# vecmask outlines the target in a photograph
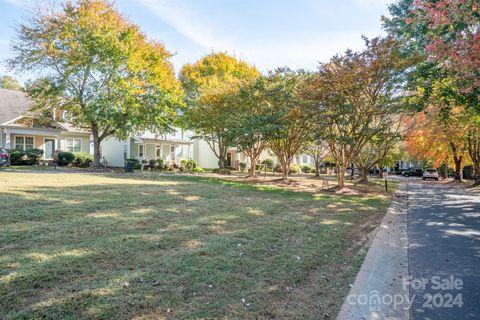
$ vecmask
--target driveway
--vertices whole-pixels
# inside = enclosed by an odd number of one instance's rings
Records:
[[[410,178],[408,185],[409,197],[407,222],[408,226],[409,240],[408,258],[409,262],[409,272],[412,279],[409,284],[413,304],[411,310],[412,319],[429,319],[434,320],[449,319],[480,319],[480,194],[464,188],[436,182],[425,182],[415,178]]]

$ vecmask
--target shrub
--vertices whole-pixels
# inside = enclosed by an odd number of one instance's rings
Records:
[[[281,173],[282,172],[282,168],[281,168],[280,164],[276,164],[274,167],[274,171],[277,172]]]
[[[239,165],[239,167],[241,171],[245,171],[245,170],[247,166],[248,165],[244,162],[240,162]]]
[[[307,164],[305,166],[304,164],[301,168],[301,171],[304,173],[310,173],[315,171],[315,169],[311,166]]]
[[[168,171],[174,171],[175,167],[173,166],[169,166],[168,169]]]
[[[154,159],[150,159],[148,162],[150,168],[156,168],[157,166],[157,161]]]
[[[267,170],[271,170],[273,169],[275,164],[274,163],[273,159],[266,159],[261,162],[261,163],[265,165],[266,165],[267,169]]]
[[[182,165],[181,167],[180,165],[179,170],[181,172],[185,171],[185,169]]]
[[[232,173],[230,169],[226,168],[222,169],[218,168],[212,170],[212,173],[220,174],[229,175]]]
[[[199,164],[194,160],[185,160],[185,159],[180,162],[183,167],[186,169],[184,170],[190,171],[194,170],[194,168]]]
[[[67,166],[71,164],[74,160],[75,159],[75,155],[71,152],[66,151],[62,151],[58,153],[56,157],[56,163],[60,166]]]
[[[296,164],[294,164],[290,166],[289,170],[289,174],[301,174],[302,171],[300,166]]]
[[[43,155],[43,151],[39,149],[31,149],[24,151],[25,150],[13,149],[15,150],[10,150],[10,161],[12,165],[34,165],[38,164],[39,161],[42,155]]]
[[[74,159],[71,165],[82,168],[86,168],[90,167],[90,166],[93,161],[93,156],[88,153],[74,153],[75,158]]]
[[[163,169],[164,169],[164,160],[162,159],[157,159],[156,162],[156,168]]]
[[[203,172],[204,172],[203,168],[199,167],[200,166],[195,166],[193,169],[193,171],[198,173]]]

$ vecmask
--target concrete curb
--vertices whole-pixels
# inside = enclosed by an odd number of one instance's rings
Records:
[[[395,193],[391,204],[381,224],[352,287],[338,315],[337,320],[360,320],[393,319],[405,320],[410,319],[409,312],[409,293],[408,286],[404,289],[403,280],[408,278],[408,245],[407,222],[406,218],[408,205],[408,187],[406,181],[401,181],[400,187]]]

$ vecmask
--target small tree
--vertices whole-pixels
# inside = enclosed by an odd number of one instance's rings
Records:
[[[256,177],[256,166],[261,154],[265,149],[268,141],[277,127],[279,120],[278,114],[276,114],[266,98],[266,91],[267,81],[264,77],[260,77],[255,80],[242,86],[237,96],[238,100],[236,104],[238,106],[236,118],[231,129],[234,144],[240,152],[244,152],[249,159],[249,171],[248,175],[252,177]]]
[[[7,75],[3,75],[5,76],[0,76],[0,88],[8,89],[13,90],[21,91],[22,89],[22,87],[18,81],[19,80],[17,80],[11,76]]]
[[[314,161],[315,167],[315,176],[319,177],[320,173],[320,168],[321,164],[329,152],[329,149],[328,144],[322,141],[317,140],[317,141],[313,140],[313,142],[311,141],[306,142],[303,148],[303,153],[304,153],[312,157]]]
[[[180,74],[180,78],[186,93],[186,106],[184,110],[184,126],[191,128],[196,132],[198,138],[205,139],[218,160],[219,168],[223,168],[227,154],[228,148],[232,146],[234,137],[232,130],[238,119],[239,109],[237,93],[243,83],[254,80],[259,74],[255,68],[242,61],[224,53],[211,53],[193,64],[188,64],[183,67]]]
[[[387,157],[392,149],[402,138],[401,131],[401,122],[396,120],[396,123],[390,123],[386,122],[381,125],[385,127],[384,130],[379,130],[374,136],[370,138],[366,145],[362,149],[353,161],[357,166],[359,170],[359,183],[368,183],[368,172],[376,166],[382,166],[383,170],[383,165],[386,161]]]
[[[341,189],[345,184],[344,180],[346,169],[358,156],[364,147],[377,135],[385,131],[384,121],[393,113],[399,112],[399,106],[396,102],[402,83],[402,72],[406,66],[397,49],[395,41],[390,38],[383,39],[377,38],[371,40],[366,40],[366,50],[356,53],[348,51],[343,55],[333,57],[330,62],[321,64],[312,88],[318,101],[317,122],[319,129],[324,131],[325,140],[329,146],[331,155],[335,160],[336,164],[338,185]]]
[[[18,38],[12,45],[14,56],[10,61],[11,68],[21,71],[38,71],[45,76],[31,85],[29,92],[37,109],[58,109],[68,111],[74,125],[92,132],[94,151],[94,166],[100,166],[100,144],[106,138],[113,135],[119,138],[126,138],[130,133],[147,129],[154,131],[162,131],[168,129],[177,108],[182,102],[182,91],[180,85],[175,78],[174,70],[169,60],[171,55],[161,43],[147,40],[139,28],[120,15],[108,0],[79,0],[64,3],[58,12],[36,11],[32,18],[21,25],[18,30]]]
[[[265,97],[272,109],[273,113],[278,120],[269,137],[267,145],[276,156],[282,169],[282,179],[288,179],[290,167],[294,157],[302,147],[308,138],[308,134],[313,128],[312,109],[310,105],[310,101],[306,98],[304,91],[305,84],[309,76],[302,72],[296,72],[283,68],[270,73],[266,78],[267,85],[265,91]]]

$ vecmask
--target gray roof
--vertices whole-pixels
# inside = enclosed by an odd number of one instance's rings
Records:
[[[0,125],[15,118],[25,113],[29,108],[30,103],[28,97],[24,92],[11,90],[0,88]]]

